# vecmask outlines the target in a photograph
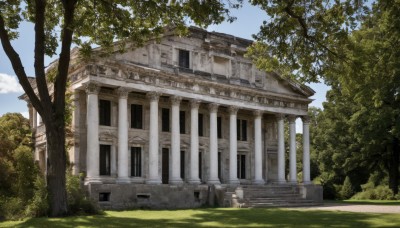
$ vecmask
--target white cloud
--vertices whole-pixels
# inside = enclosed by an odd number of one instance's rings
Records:
[[[22,116],[26,117],[24,118],[29,118],[29,112],[21,112]]]
[[[22,93],[23,91],[23,90],[15,76],[8,75],[6,74],[0,73],[0,94],[13,93]]]

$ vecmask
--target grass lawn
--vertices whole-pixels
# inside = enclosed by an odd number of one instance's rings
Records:
[[[396,214],[353,213],[349,212],[325,211],[296,211],[281,209],[266,208],[258,209],[215,208],[208,208],[206,209],[168,210],[142,210],[122,211],[118,212],[114,211],[106,211],[103,215],[89,216],[80,216],[61,218],[36,218],[23,221],[9,221],[0,223],[0,227],[258,227],[353,227],[400,227],[400,216]]]
[[[324,203],[330,203],[349,204],[362,204],[375,205],[379,205],[383,206],[388,205],[400,205],[400,200],[325,200]]]

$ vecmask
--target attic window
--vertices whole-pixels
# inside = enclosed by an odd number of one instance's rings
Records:
[[[179,67],[185,68],[189,68],[189,60],[190,60],[189,58],[190,54],[189,56],[189,51],[183,50],[179,50]]]

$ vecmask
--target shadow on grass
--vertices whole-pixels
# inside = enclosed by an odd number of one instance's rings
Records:
[[[359,213],[318,211],[293,211],[281,209],[210,209],[155,211],[145,211],[141,210],[133,211],[114,212],[108,211],[106,215],[88,216],[83,216],[60,218],[34,218],[13,226],[18,227],[135,227],[139,226],[152,227],[253,227],[257,226],[264,227],[325,227],[327,226],[340,227],[398,227],[400,223],[400,216],[396,215],[390,215]]]

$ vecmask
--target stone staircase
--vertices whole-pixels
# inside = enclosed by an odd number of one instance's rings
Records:
[[[232,188],[224,195],[228,197],[231,196],[231,207],[251,208],[274,207],[305,207],[319,205],[320,203],[315,202],[312,200],[305,199],[300,192],[300,188],[295,185],[259,185],[261,186],[253,185],[242,185],[235,188]]]

